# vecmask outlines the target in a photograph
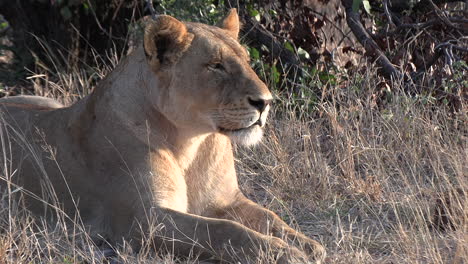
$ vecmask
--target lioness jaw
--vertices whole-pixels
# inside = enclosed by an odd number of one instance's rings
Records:
[[[4,178],[1,184],[12,183],[19,185],[34,196],[24,196],[24,205],[37,216],[43,215],[47,203],[59,206],[70,216],[78,215],[92,237],[121,245],[123,238],[139,249],[143,237],[150,237],[148,242],[165,249],[174,249],[174,253],[187,256],[197,253],[209,254],[228,261],[254,262],[256,258],[267,256],[279,263],[300,263],[319,262],[325,255],[324,249],[319,243],[292,229],[275,214],[245,197],[238,187],[231,140],[248,145],[254,144],[260,140],[272,97],[266,86],[251,69],[247,52],[238,42],[239,20],[236,10],[231,10],[218,27],[195,23],[185,23],[169,16],[160,16],[145,29],[144,44],[122,61],[98,86],[91,94],[72,106],[62,107],[49,99],[39,97],[0,99],[0,109],[6,113],[2,122],[15,131],[21,131],[28,142],[19,140],[12,142],[11,167],[19,169],[13,178]],[[156,234],[149,232],[152,226],[162,227]],[[42,181],[47,181],[50,188],[43,189]],[[260,253],[268,249],[270,254]],[[37,170],[38,163],[43,170]],[[46,193],[53,190],[53,195]]]

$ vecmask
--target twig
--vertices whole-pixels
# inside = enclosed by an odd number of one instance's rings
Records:
[[[153,5],[152,0],[148,0],[146,1],[147,3],[147,8],[149,9],[150,13],[151,16],[153,20],[156,20],[157,16],[155,9]]]
[[[430,0],[422,0],[418,2],[414,7],[415,10],[423,10],[430,6],[432,6],[432,3],[431,5]],[[433,2],[432,0],[433,4],[438,5],[446,3],[460,2],[464,2],[467,0],[434,0]]]
[[[377,38],[392,36],[400,32],[401,30],[406,29],[412,29],[421,30],[426,28],[432,26],[440,25],[445,23],[439,19],[433,19],[425,22],[415,23],[407,23],[399,24],[395,30],[390,32],[386,32],[373,35]],[[452,25],[455,29],[463,31],[468,31],[468,29],[461,27],[459,27],[453,24],[454,23],[468,24],[468,19],[461,18],[457,17],[449,17],[451,18],[447,18],[451,23],[452,21]]]
[[[93,6],[92,6],[90,1],[88,0],[87,1],[89,8],[90,6],[91,13],[92,13],[97,25],[98,25],[99,29],[107,36],[111,39],[120,40],[125,40],[124,38],[116,37],[112,36],[108,31],[103,28],[94,10]]]
[[[418,67],[418,66],[415,68],[422,68],[416,72],[412,74],[412,79],[416,79],[423,74],[432,67],[433,64],[437,62],[438,59],[442,56],[442,52],[439,51],[441,50],[436,50],[435,53],[428,62],[423,65]]]
[[[124,0],[120,0],[118,3],[113,15],[111,20],[112,22],[115,21],[116,18],[118,13],[119,12],[121,8],[123,3],[124,3]]]
[[[456,28],[458,27],[454,26],[444,13],[443,11],[439,9],[437,5],[436,6],[432,0],[428,0],[434,11],[439,18],[447,25],[452,27]]]
[[[457,46],[452,44],[452,48],[463,52],[467,52],[468,54],[468,48]]]
[[[384,10],[386,16],[390,24],[391,24],[395,26],[397,25],[393,22],[393,20],[392,15],[388,7],[388,0],[384,0],[383,2]]]
[[[349,30],[346,34],[337,24],[336,21],[332,20],[333,19],[328,18],[326,14],[318,12],[319,11],[309,10],[314,14],[320,16],[321,16],[322,20],[324,20],[329,23],[337,30],[341,33],[344,39],[348,38],[347,39],[352,42],[353,40],[348,36],[350,32]]]
[[[467,52],[468,54],[468,48],[458,46],[454,44],[449,41],[443,43],[441,43],[434,48],[439,51],[443,51],[443,52],[445,56],[445,61],[448,66],[449,66],[451,71],[453,72],[453,66],[452,66],[454,62],[459,61],[459,58],[454,55],[453,50],[455,49],[462,52]]]
[[[449,18],[441,19],[443,18],[439,19],[435,19],[420,23],[401,24],[399,27],[402,28],[409,28],[422,29],[431,26],[435,25],[439,25],[443,23],[451,26],[452,27],[459,29],[460,28],[456,26],[452,23],[468,23],[468,19],[456,18]],[[450,24],[446,24],[445,19],[446,20],[451,23]]]
[[[455,45],[449,41],[446,42],[438,44],[435,48],[435,53],[428,62],[423,65],[419,66],[416,67],[418,68],[422,68],[417,72],[412,74],[412,79],[416,79],[427,71],[430,67],[436,63],[441,56],[445,55],[445,61],[452,71],[453,73],[452,65],[454,61],[457,61],[453,53],[453,49],[468,53],[468,48],[462,47]]]
[[[435,48],[435,50],[443,51],[448,59],[448,64],[451,66],[454,59],[452,49],[453,45],[448,41],[443,43],[438,44]],[[446,60],[447,62],[447,59]]]

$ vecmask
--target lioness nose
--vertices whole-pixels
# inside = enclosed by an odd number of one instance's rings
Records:
[[[257,109],[261,112],[263,112],[267,106],[271,103],[271,100],[267,100],[258,98],[259,99],[253,99],[249,97],[248,98],[248,102]]]

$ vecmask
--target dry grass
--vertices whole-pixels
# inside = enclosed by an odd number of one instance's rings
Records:
[[[335,87],[329,87],[326,99],[313,108],[303,107],[307,102],[289,98],[287,94],[279,94],[263,143],[253,149],[241,148],[236,149],[238,172],[242,189],[253,199],[276,212],[287,222],[296,226],[308,235],[322,242],[328,250],[327,263],[448,263],[459,264],[468,262],[468,235],[467,178],[468,174],[467,135],[467,113],[453,113],[441,106],[423,102],[421,98],[409,96],[400,90],[400,84],[394,83],[393,99],[379,108],[372,98],[380,80],[375,72],[368,72],[362,76],[354,76]],[[0,209],[0,263],[103,263],[103,254],[79,228],[67,226],[60,222],[55,226],[45,225],[31,218],[9,199],[9,195],[4,195]],[[96,81],[106,75],[114,66],[117,60],[116,56],[96,57],[96,67],[84,66],[79,70],[57,65],[55,69],[39,68],[32,76],[36,94],[53,97],[68,104],[89,93]],[[119,263],[180,263],[170,256],[159,256],[149,249],[144,249],[137,255],[127,247],[117,249]],[[437,201],[440,208],[445,209],[454,227],[443,231],[433,225]],[[15,169],[2,164],[2,177],[11,177]],[[8,138],[0,133],[3,149]],[[183,263],[196,263],[195,260],[183,260]],[[57,61],[61,60],[57,54],[51,56]],[[21,192],[14,187],[9,192]]]
[[[299,119],[296,112],[283,108],[276,109],[276,120],[270,123],[265,141],[259,148],[250,150],[239,149],[239,169],[243,188],[250,196],[279,213],[287,221],[297,224],[302,231],[322,242],[328,249],[329,263],[466,263],[468,259],[468,234],[467,179],[468,175],[466,114],[451,114],[442,108],[433,108],[396,91],[393,101],[380,110],[369,100],[375,88],[378,78],[369,72],[370,81],[364,83],[360,90],[354,93],[345,86],[342,91],[334,91],[341,96],[332,97],[332,103],[322,103],[315,114],[302,113]],[[455,223],[455,231],[439,232],[431,223],[434,218],[436,201],[442,199],[442,207],[450,212],[449,220]],[[447,209],[446,195],[449,193],[451,209]]]

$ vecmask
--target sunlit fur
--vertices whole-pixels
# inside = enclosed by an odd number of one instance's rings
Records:
[[[259,250],[267,245],[275,256],[279,256],[276,263],[306,263],[307,255],[286,241],[297,241],[310,251],[309,255],[319,262],[324,256],[324,249],[319,243],[292,229],[272,212],[246,198],[239,189],[234,163],[232,141],[251,146],[260,140],[269,108],[252,105],[253,100],[270,100],[272,96],[265,85],[250,67],[248,54],[235,38],[238,28],[238,16],[234,9],[227,17],[227,29],[195,23],[183,23],[172,17],[160,16],[145,29],[144,44],[120,62],[116,68],[100,82],[90,95],[66,108],[44,99],[0,100],[0,110],[5,112],[5,123],[28,141],[13,140],[7,148],[13,153],[5,155],[16,172],[12,178],[16,190],[27,190],[28,195],[24,195],[24,203],[33,214],[40,216],[46,211],[40,197],[57,206],[72,219],[79,219],[93,238],[120,245],[125,238],[137,252],[146,239],[156,244],[158,248],[174,249],[179,254],[187,256],[203,253],[221,256],[228,262],[255,263]],[[11,186],[0,180],[1,190],[6,190]],[[150,234],[151,227],[158,227],[158,234]],[[44,182],[50,183],[50,188],[42,188]],[[246,254],[230,255],[232,251]]]
[[[262,138],[263,134],[263,130],[257,125],[255,125],[255,126],[240,130],[237,131],[227,132],[224,134],[228,135],[231,140],[235,143],[236,143],[247,146],[251,146],[256,144],[259,143]]]

